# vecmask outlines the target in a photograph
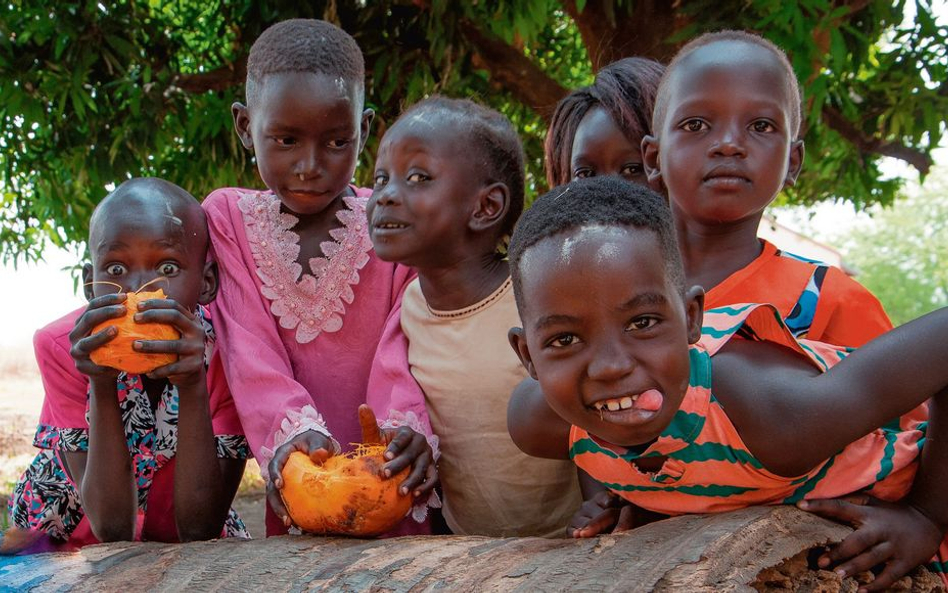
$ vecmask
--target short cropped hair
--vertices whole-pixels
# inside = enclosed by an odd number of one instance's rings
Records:
[[[289,19],[270,26],[258,37],[251,48],[247,62],[246,95],[248,106],[252,106],[266,77],[273,74],[289,72],[301,72],[327,75],[333,77],[340,77],[348,83],[364,89],[365,68],[363,54],[354,39],[342,29],[326,21],[311,19]]]
[[[511,233],[524,208],[525,175],[524,170],[524,154],[520,138],[508,118],[497,111],[467,99],[456,99],[436,95],[416,103],[403,113],[399,121],[415,115],[431,119],[444,118],[438,125],[450,125],[455,128],[454,134],[470,147],[471,152],[466,161],[473,166],[480,165],[487,183],[502,182],[508,187],[510,203],[498,237]]]
[[[575,180],[555,188],[537,199],[523,215],[515,228],[508,252],[514,292],[521,315],[525,310],[521,285],[520,263],[525,253],[543,239],[588,225],[629,226],[650,230],[658,236],[667,275],[679,293],[684,294],[684,272],[671,212],[664,197],[645,187],[614,176],[597,176]]]
[[[652,129],[657,134],[661,132],[667,113],[671,81],[681,62],[698,49],[717,42],[732,41],[758,46],[773,54],[781,65],[791,96],[790,130],[793,140],[799,136],[802,124],[802,93],[793,67],[784,51],[772,42],[756,34],[738,30],[723,30],[703,34],[683,46],[670,63],[660,84],[658,89],[652,121]]]
[[[630,57],[613,62],[600,70],[593,84],[573,91],[558,103],[553,115],[544,145],[547,184],[551,187],[567,183],[572,177],[570,162],[574,139],[581,121],[593,107],[602,107],[615,122],[626,137],[631,141],[637,141],[651,133],[651,121],[657,90],[665,68],[661,63],[646,58]]]

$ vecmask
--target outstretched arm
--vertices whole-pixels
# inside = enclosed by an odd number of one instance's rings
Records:
[[[797,476],[807,472],[854,441],[932,398],[944,400],[948,381],[948,307],[894,329],[854,352],[822,375],[802,355],[777,344],[733,339],[714,357],[714,390],[750,450],[768,470],[783,476]],[[928,438],[937,439],[936,426],[932,426]]]
[[[508,430],[515,444],[524,452],[531,456],[555,459],[568,459],[568,449],[570,425],[554,412],[546,402],[538,382],[528,377],[515,388],[508,405]]]

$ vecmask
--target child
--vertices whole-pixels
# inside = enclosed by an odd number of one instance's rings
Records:
[[[90,221],[89,250],[93,261],[82,268],[88,307],[70,314],[38,331],[33,340],[46,394],[34,445],[41,450],[17,483],[9,503],[13,526],[45,534],[33,551],[64,550],[99,541],[132,540],[182,541],[230,536],[250,537],[231,507],[249,452],[217,355],[213,352],[214,334],[201,307],[214,299],[218,284],[216,264],[206,260],[208,237],[205,216],[196,199],[179,187],[161,179],[132,179],[122,184],[99,204]],[[142,376],[96,365],[89,354],[116,337],[115,325],[96,332],[96,325],[124,315],[126,295],[148,284],[150,291],[161,287],[169,297],[139,304],[139,321],[171,324],[182,336],[178,340],[137,342],[137,351],[178,354],[178,360]]]
[[[349,185],[373,115],[363,102],[364,68],[362,53],[349,34],[324,21],[296,19],[281,22],[267,29],[250,49],[246,86],[247,104],[233,104],[235,128],[246,149],[253,150],[265,191],[234,188],[216,189],[203,203],[209,219],[213,251],[221,266],[221,293],[213,309],[222,344],[222,361],[252,450],[268,480],[267,535],[286,533],[290,520],[279,494],[281,470],[290,452],[301,450],[320,460],[362,437],[356,409],[366,401],[367,378],[382,330],[388,320],[398,324],[396,304],[412,273],[406,268],[383,262],[373,254],[364,211],[369,191]],[[401,490],[420,496],[432,488],[435,477],[432,453],[423,435],[406,427],[384,429],[390,445],[386,475],[393,475],[411,463],[415,467]],[[424,419],[404,418],[421,432],[431,432]]]
[[[827,371],[847,350],[793,337],[770,305],[741,304],[706,312],[702,321],[702,289],[686,286],[670,214],[663,199],[645,188],[608,178],[575,181],[540,198],[518,224],[510,248],[511,271],[523,328],[512,328],[509,339],[531,375],[539,381],[544,395],[513,398],[508,419],[513,440],[527,453],[552,458],[570,458],[612,493],[652,511],[668,514],[725,511],[756,504],[784,504],[812,498],[843,496],[865,490],[881,499],[908,501],[865,554],[851,562],[857,572],[884,561],[888,567],[868,589],[879,589],[934,553],[948,526],[948,505],[944,498],[948,454],[937,435],[935,418],[948,399],[948,308],[907,325],[857,351]],[[589,514],[575,524],[575,536],[589,536],[602,529],[602,518]],[[925,406],[913,409],[934,395],[930,429]]]
[[[647,184],[642,162],[641,143],[644,136],[651,133],[650,123],[655,97],[664,69],[660,63],[644,58],[630,57],[613,62],[599,71],[593,84],[572,92],[558,103],[549,128],[544,146],[547,180],[550,187],[564,184],[573,179],[608,174],[617,174],[633,182]]]
[[[856,348],[892,327],[877,299],[838,269],[788,254],[756,236],[763,211],[784,187],[794,185],[803,163],[804,146],[799,136],[801,124],[801,98],[796,78],[786,55],[773,44],[753,34],[733,30],[703,35],[685,46],[669,66],[658,90],[652,128],[654,136],[646,136],[643,146],[645,167],[653,189],[664,188],[671,202],[688,282],[705,287],[707,309],[740,302],[773,303],[796,336]]]
[[[414,105],[384,134],[376,160],[375,189],[368,208],[372,240],[379,257],[417,268],[418,276],[407,288],[402,300],[401,325],[409,344],[407,364],[402,365],[421,385],[427,410],[443,454],[438,466],[443,488],[445,521],[454,534],[499,536],[563,535],[563,529],[580,502],[576,469],[566,462],[531,459],[516,448],[506,429],[506,408],[512,389],[527,376],[517,358],[503,343],[507,329],[519,324],[506,261],[498,249],[524,208],[523,154],[519,138],[509,121],[502,115],[470,101],[435,97]],[[384,410],[392,404],[383,400],[374,407]],[[400,401],[395,408],[416,407]],[[370,393],[370,405],[379,392]]]

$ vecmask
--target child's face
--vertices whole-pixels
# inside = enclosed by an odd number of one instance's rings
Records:
[[[748,42],[715,42],[698,49],[684,59],[673,75],[665,120],[660,131],[657,152],[646,143],[646,162],[653,170],[649,178],[654,182],[660,176],[676,214],[689,220],[711,225],[739,222],[757,217],[785,186],[794,182],[802,164],[803,148],[801,141],[794,141],[796,130],[791,129],[792,96],[785,72],[776,56],[763,48]]]
[[[618,175],[632,182],[647,186],[647,182],[642,163],[641,138],[628,139],[607,111],[600,107],[593,107],[587,113],[578,126],[573,142],[570,161],[571,174],[573,179],[605,175]]]
[[[613,444],[628,446],[645,443],[657,437],[671,421],[683,398],[689,379],[689,345],[700,337],[702,299],[700,288],[691,289],[684,299],[668,278],[658,237],[651,231],[629,227],[590,226],[547,238],[525,252],[520,262],[523,331],[511,330],[511,341],[531,375],[539,381],[549,405],[562,418]]]
[[[476,163],[472,163],[471,148],[456,128],[430,114],[417,114],[401,120],[384,135],[377,154],[374,193],[367,206],[371,238],[379,258],[421,268],[438,267],[457,261],[469,247],[471,217],[479,207],[483,193],[487,190]]]
[[[148,283],[147,290],[162,288],[167,296],[175,300],[188,310],[193,310],[198,303],[205,304],[212,299],[216,290],[216,271],[212,264],[206,263],[207,235],[203,228],[197,226],[201,219],[194,213],[174,208],[173,202],[141,201],[132,199],[112,204],[96,216],[90,233],[89,246],[92,262],[83,268],[84,282],[93,284],[86,286],[86,295],[88,299],[117,292],[134,292]]]
[[[240,104],[234,104],[235,127],[245,147],[254,150],[259,173],[266,186],[276,194],[287,209],[301,215],[320,213],[345,191],[353,176],[357,159],[366,139],[373,111],[361,109],[362,103],[357,86],[338,78],[310,73],[289,72],[269,75],[262,81],[256,101],[248,108]]]

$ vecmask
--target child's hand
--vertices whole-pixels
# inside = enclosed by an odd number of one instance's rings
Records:
[[[109,326],[95,333],[91,333],[98,325],[111,319],[121,318],[125,313],[126,293],[116,293],[97,297],[91,300],[85,312],[78,318],[74,327],[69,336],[71,347],[70,353],[74,360],[78,371],[92,378],[104,378],[113,379],[118,376],[119,371],[110,367],[100,366],[93,362],[90,357],[91,352],[101,347],[116,337],[118,333],[116,326]]]
[[[313,430],[308,430],[289,440],[275,450],[274,454],[267,467],[270,478],[267,484],[267,501],[274,513],[279,517],[286,527],[291,526],[292,522],[279,491],[284,487],[282,471],[290,454],[296,451],[304,452],[317,464],[321,464],[334,454],[335,448],[330,438],[323,434]]]
[[[624,499],[607,490],[603,490],[584,502],[580,509],[574,514],[567,529],[567,536],[575,538],[586,538],[593,537],[602,533],[626,531],[634,527],[634,506]]]
[[[388,461],[383,468],[383,478],[389,478],[395,475],[411,464],[413,470],[400,486],[400,493],[406,495],[411,491],[415,497],[420,497],[429,493],[437,481],[437,471],[433,462],[433,453],[425,436],[406,426],[383,429],[379,428],[375,414],[368,405],[362,404],[358,410],[364,444],[389,444],[384,456]]]
[[[186,309],[175,300],[167,299],[149,299],[140,302],[134,317],[135,321],[141,323],[159,323],[172,326],[179,332],[180,336],[177,340],[138,340],[133,343],[133,348],[138,352],[146,353],[177,354],[178,361],[154,369],[148,376],[155,379],[167,378],[175,386],[189,386],[204,385],[205,379],[204,355],[205,351],[205,331],[196,314]]]
[[[828,499],[800,501],[798,507],[823,517],[853,525],[857,530],[817,560],[821,569],[837,564],[835,571],[843,577],[853,575],[884,563],[886,567],[873,581],[859,589],[867,592],[885,590],[896,581],[919,565],[930,561],[935,554],[942,540],[942,532],[931,520],[911,505],[884,502],[867,495],[845,499]]]

